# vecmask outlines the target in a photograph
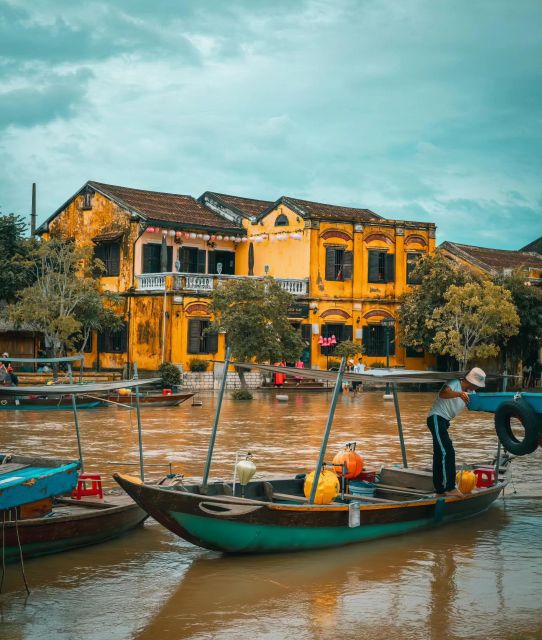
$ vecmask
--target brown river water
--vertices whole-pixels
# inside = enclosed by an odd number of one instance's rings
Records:
[[[513,481],[502,498],[482,516],[435,530],[332,550],[268,556],[228,557],[190,545],[152,521],[120,539],[97,546],[27,561],[25,568],[32,595],[25,597],[19,565],[9,565],[0,602],[0,639],[56,640],[273,639],[351,638],[436,640],[498,638],[502,640],[542,638],[542,451],[513,461]],[[251,402],[224,401],[211,476],[231,480],[236,451],[252,451],[260,476],[304,472],[314,467],[328,409],[330,394],[291,394],[287,403],[278,403],[273,392],[261,393]],[[142,408],[144,450],[146,463],[172,463],[173,471],[193,478],[202,475],[216,397],[200,394],[203,406],[191,406],[190,401],[176,408]],[[380,391],[340,397],[326,458],[330,458],[346,441],[355,440],[367,466],[401,462],[392,402],[384,402]],[[137,468],[118,464],[137,461],[137,432],[134,412],[114,407],[79,411],[86,468],[110,476],[114,470],[137,472]],[[37,412],[2,412],[0,451],[76,458],[77,451],[71,413],[63,411]],[[490,414],[464,412],[451,426],[458,462],[487,459],[495,453],[496,441]],[[432,393],[401,393],[400,397],[409,462],[426,466],[431,460],[431,438],[424,424]],[[147,467],[150,478],[168,472],[166,467]]]

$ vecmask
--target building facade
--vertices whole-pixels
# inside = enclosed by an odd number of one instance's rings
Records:
[[[401,296],[416,284],[411,274],[418,258],[435,250],[435,224],[385,219],[370,210],[317,203],[284,196],[273,202],[208,192],[196,199],[190,196],[144,191],[89,181],[36,230],[43,235],[57,234],[95,247],[95,255],[103,261],[107,270],[100,283],[103,289],[120,293],[123,301],[124,330],[93,336],[85,361],[87,368],[118,369],[136,362],[140,369],[156,370],[162,361],[186,366],[190,358],[223,359],[225,350],[225,335],[206,332],[212,319],[208,309],[211,293],[220,283],[230,279],[273,277],[296,298],[289,319],[299,328],[307,346],[312,367],[326,368],[333,357],[333,347],[324,346],[321,339],[335,336],[337,343],[349,339],[364,345],[366,364],[385,361],[387,341],[391,365],[422,369],[433,363],[426,354],[404,350],[400,344],[395,321]],[[384,321],[394,325],[387,331]]]

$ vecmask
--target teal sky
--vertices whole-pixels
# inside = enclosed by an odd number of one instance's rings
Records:
[[[29,214],[32,181],[37,182],[39,222],[49,215],[88,179],[138,188],[195,195],[210,190],[272,200],[282,195],[371,209],[390,218],[433,221],[438,225],[438,239],[516,250],[542,233],[542,1],[534,0],[124,0],[77,2],[71,0],[2,0],[0,14],[0,211]]]

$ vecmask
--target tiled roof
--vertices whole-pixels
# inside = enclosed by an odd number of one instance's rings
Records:
[[[228,229],[241,231],[242,227],[236,223],[225,219],[201,204],[192,196],[158,192],[136,189],[90,181],[88,185],[113,199],[121,206],[125,206],[142,214],[145,218],[154,222],[169,223],[173,225],[203,227],[214,229]]]
[[[535,252],[541,254],[542,254],[542,236],[530,243],[524,247],[521,248],[520,251],[525,252]]]
[[[368,209],[354,208],[303,200],[286,196],[284,196],[274,204],[277,205],[281,203],[291,208],[305,218],[313,218],[327,220],[332,220],[350,222],[367,222],[382,219],[381,216]]]
[[[228,207],[232,208],[240,213],[245,217],[249,218],[258,216],[263,211],[271,206],[274,202],[248,198],[214,192],[205,192],[204,196],[209,196],[222,203]]]
[[[527,252],[506,250],[480,247],[449,242],[444,242],[438,247],[446,250],[455,255],[466,260],[470,260],[474,263],[488,271],[502,272],[505,269],[530,268],[542,269],[542,255]]]

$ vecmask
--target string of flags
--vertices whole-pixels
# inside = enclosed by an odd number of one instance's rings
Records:
[[[149,226],[146,230],[149,233],[156,233],[165,236],[175,237],[176,240],[189,239],[201,239],[212,242],[221,241],[230,241],[236,243],[246,243],[250,241],[257,243],[261,243],[265,241],[275,242],[276,241],[282,241],[290,239],[295,240],[301,240],[303,237],[303,229],[295,230],[291,232],[263,233],[249,236],[226,235],[202,233],[178,231]]]

